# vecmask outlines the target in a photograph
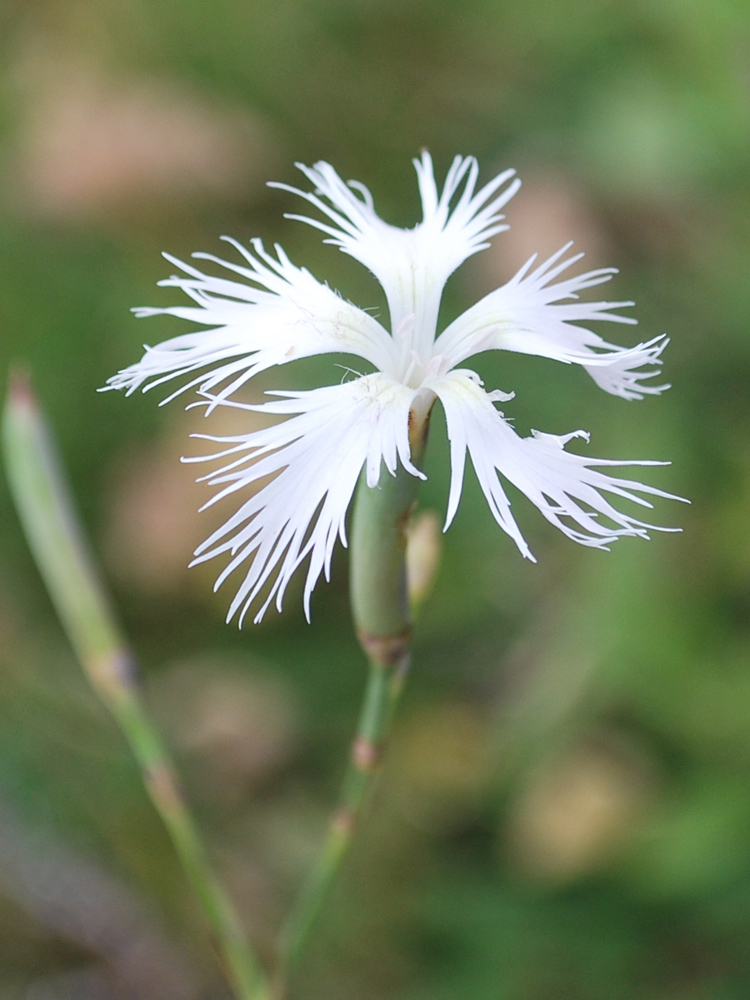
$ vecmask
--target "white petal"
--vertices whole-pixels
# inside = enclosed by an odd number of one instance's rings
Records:
[[[108,388],[126,389],[128,394],[142,386],[144,391],[169,380],[208,368],[173,393],[168,399],[196,385],[207,392],[226,382],[217,397],[224,398],[263,369],[316,354],[339,352],[360,356],[379,368],[391,366],[396,353],[391,337],[374,318],[341,298],[338,294],[316,280],[306,269],[297,268],[277,245],[277,259],[266,252],[260,241],[253,241],[254,254],[231,240],[249,266],[242,266],[199,253],[193,256],[211,260],[240,275],[244,281],[215,277],[166,255],[188,277],[174,276],[159,283],[180,288],[197,304],[193,306],[137,309],[137,316],[167,314],[209,327],[173,338],[147,350],[142,359],[108,380]]]
[[[498,211],[515,193],[520,183],[516,180],[504,187],[514,174],[512,170],[505,171],[479,190],[475,191],[478,169],[475,158],[456,157],[448,173],[442,192],[438,193],[430,156],[426,152],[415,162],[423,210],[423,221],[413,229],[401,229],[383,222],[375,212],[370,192],[357,182],[345,183],[330,164],[321,162],[312,167],[297,165],[316,188],[314,194],[280,184],[272,185],[298,194],[322,212],[330,221],[323,222],[304,216],[288,216],[306,222],[329,235],[327,242],[333,243],[368,267],[381,283],[388,299],[392,329],[396,330],[410,317],[415,316],[414,331],[409,347],[425,357],[434,339],[441,294],[448,277],[465,259],[488,245],[487,239],[508,227],[499,223],[504,217]],[[462,185],[463,189],[452,209],[450,203]]]
[[[447,529],[455,513],[462,487],[465,453],[468,448],[479,481],[494,517],[515,542],[524,556],[534,559],[511,513],[509,500],[498,477],[498,471],[536,505],[545,518],[574,540],[584,545],[605,549],[609,543],[624,535],[648,538],[647,530],[670,530],[647,524],[615,509],[603,494],[610,494],[649,508],[651,504],[637,494],[646,494],[673,499],[682,499],[647,485],[617,478],[595,470],[595,466],[659,465],[668,463],[645,461],[617,461],[589,458],[563,450],[573,437],[589,438],[582,430],[562,437],[534,432],[530,439],[518,436],[481,387],[475,374],[465,370],[454,370],[432,384],[445,409],[451,448],[452,477],[446,524]]]
[[[635,320],[611,311],[633,305],[632,302],[585,302],[578,299],[578,292],[609,280],[616,269],[599,269],[554,283],[554,279],[583,256],[579,253],[562,261],[569,244],[532,272],[533,258],[505,285],[485,297],[452,323],[437,340],[434,351],[447,354],[453,366],[482,351],[502,349],[550,358],[564,362],[581,364],[604,390],[627,399],[640,399],[645,394],[657,394],[669,387],[647,385],[643,382],[658,373],[658,369],[641,369],[661,363],[660,355],[669,340],[662,336],[630,348],[621,348],[606,341],[579,323],[605,321],[634,324]]]
[[[383,464],[390,474],[395,474],[399,464],[412,474],[424,478],[411,462],[408,434],[409,409],[415,392],[377,372],[344,384],[302,392],[272,393],[285,398],[257,406],[223,403],[258,412],[290,416],[286,421],[251,434],[225,438],[197,435],[227,446],[211,458],[230,459],[221,469],[202,478],[222,488],[209,504],[241,490],[251,494],[239,509],[196,550],[196,564],[228,552],[232,558],[219,577],[217,587],[236,569],[249,562],[249,567],[232,603],[227,621],[241,608],[240,623],[267,583],[271,586],[254,620],[259,621],[274,598],[279,609],[291,576],[306,557],[310,556],[304,595],[305,612],[309,620],[310,595],[322,571],[328,579],[332,552],[337,536],[346,546],[345,515],[362,468],[366,467],[368,485],[377,486]]]

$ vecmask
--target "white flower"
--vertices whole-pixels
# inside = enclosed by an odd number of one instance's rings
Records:
[[[144,391],[182,376],[191,376],[168,399],[195,386],[205,398],[207,409],[227,405],[287,418],[270,427],[234,437],[198,435],[223,446],[214,457],[226,462],[220,470],[202,478],[221,488],[209,504],[251,486],[249,499],[196,550],[196,564],[228,552],[230,559],[215,586],[242,565],[247,571],[229,610],[228,620],[241,608],[240,621],[264,590],[257,622],[275,597],[278,608],[293,572],[309,556],[304,602],[308,619],[311,593],[322,571],[328,576],[336,537],[346,546],[345,515],[363,466],[369,487],[376,487],[384,470],[394,476],[400,464],[410,475],[425,477],[411,461],[409,425],[424,423],[436,398],[444,406],[451,451],[452,474],[445,528],[452,522],[460,499],[467,450],[493,516],[527,558],[534,559],[516,523],[499,473],[529,498],[549,521],[578,543],[603,549],[622,535],[644,537],[652,526],[614,508],[607,496],[651,507],[643,494],[679,499],[658,489],[609,474],[614,466],[663,464],[592,459],[564,449],[571,440],[587,433],[518,435],[495,403],[512,399],[512,393],[486,392],[476,372],[459,366],[474,354],[499,348],[582,365],[601,389],[630,400],[668,388],[650,384],[667,340],[661,336],[632,348],[615,347],[581,324],[596,321],[635,323],[615,311],[633,302],[580,302],[579,292],[608,281],[615,269],[601,269],[570,277],[569,270],[583,255],[567,256],[570,244],[540,265],[533,256],[510,281],[478,302],[438,335],[437,322],[443,288],[452,271],[506,228],[500,211],[521,184],[508,169],[477,191],[478,166],[474,158],[455,158],[439,193],[428,153],[415,161],[423,212],[423,222],[408,230],[392,227],[377,217],[369,191],[357,182],[344,183],[328,163],[299,167],[314,187],[313,193],[277,185],[301,196],[322,214],[323,220],[291,215],[322,230],[331,242],[368,267],[382,285],[388,301],[391,330],[292,263],[278,245],[273,256],[255,239],[251,251],[229,239],[245,260],[241,266],[204,254],[193,255],[219,264],[237,277],[219,278],[167,256],[183,272],[160,283],[186,292],[193,305],[135,310],[141,317],[165,312],[201,327],[148,349],[141,360],[111,378],[107,387]],[[348,381],[306,391],[267,393],[280,398],[253,406],[229,398],[259,371],[324,352],[357,355],[376,370]]]

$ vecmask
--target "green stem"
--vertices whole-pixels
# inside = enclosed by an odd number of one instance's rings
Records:
[[[395,668],[385,668],[371,661],[367,685],[356,735],[352,748],[337,807],[333,815],[322,850],[311,876],[291,913],[282,936],[282,966],[286,977],[293,972],[352,841],[365,799],[380,762],[383,746],[387,738],[395,702],[393,680]]]
[[[358,488],[353,519],[351,554],[351,597],[357,635],[369,661],[369,673],[357,729],[339,799],[319,858],[308,882],[292,910],[282,936],[281,962],[282,980],[277,989],[278,997],[284,994],[286,981],[296,966],[353,839],[367,796],[379,767],[408,668],[411,625],[406,576],[406,530],[420,480],[400,468],[395,478],[382,471],[380,486],[369,489],[363,475]],[[418,463],[425,442],[422,438],[413,452]]]
[[[180,790],[178,777],[165,749],[134,691],[123,690],[119,698],[103,699],[112,712],[132,750],[140,769],[149,797],[165,825],[179,859],[202,908],[211,929],[213,941],[225,974],[238,1000],[259,1000],[266,995],[263,973],[249,949],[241,922],[229,898],[213,873],[198,832]]]
[[[143,708],[138,691],[134,661],[117,624],[111,606],[84,537],[47,426],[26,382],[16,376],[11,383],[3,420],[3,439],[5,464],[13,498],[30,547],[62,624],[93,688],[114,717],[133,752],[151,800],[164,823],[190,883],[206,915],[221,964],[238,1000],[260,1000],[267,995],[264,976],[244,937],[241,923],[227,894],[213,874],[198,833],[180,791],[176,772],[156,731]]]

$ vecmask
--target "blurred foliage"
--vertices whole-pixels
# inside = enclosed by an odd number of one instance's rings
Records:
[[[348,622],[345,552],[337,553],[332,584],[318,586],[308,627],[293,589],[284,613],[242,633],[223,624],[227,594],[211,594],[212,569],[185,572],[189,552],[210,530],[190,469],[179,465],[195,415],[94,391],[150,344],[178,331],[167,317],[135,323],[129,306],[173,302],[153,285],[167,273],[158,252],[217,251],[220,234],[280,241],[294,259],[362,305],[383,306],[369,275],[302,226],[282,220],[291,196],[264,188],[265,179],[295,182],[292,163],[324,159],[370,186],[382,215],[403,226],[417,221],[417,194],[409,159],[426,145],[443,173],[455,152],[477,154],[484,173],[513,164],[526,182],[507,212],[512,229],[461,269],[448,288],[446,317],[510,276],[534,248],[546,253],[575,238],[594,266],[618,264],[612,298],[635,298],[643,339],[668,331],[668,395],[632,404],[600,394],[582,373],[538,359],[495,355],[478,362],[487,385],[518,392],[511,411],[520,430],[591,429],[594,454],[672,459],[652,480],[693,500],[692,508],[659,507],[658,518],[685,533],[619,543],[608,556],[578,548],[556,534],[519,498],[519,518],[540,563],[526,564],[493,522],[470,472],[458,518],[447,535],[437,584],[420,617],[413,675],[377,799],[296,988],[299,998],[732,1000],[750,991],[750,404],[750,239],[750,11],[742,0],[509,1],[469,0],[181,0],[6,0],[0,10],[0,350],[3,366],[26,366],[57,430],[81,506],[143,665],[147,692],[176,752],[214,856],[256,937],[268,950],[286,903],[316,849],[342,768],[365,671]],[[0,487],[0,1000],[222,996],[198,914],[119,736],[85,687],[25,548],[4,483]],[[423,506],[443,512],[447,494],[447,448],[438,417],[432,434]],[[334,381],[340,372],[327,357],[288,368],[283,384]],[[139,947],[153,965],[146,979],[122,958]]]

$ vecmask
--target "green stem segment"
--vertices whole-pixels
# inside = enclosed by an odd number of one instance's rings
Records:
[[[379,487],[369,488],[362,473],[355,502],[351,544],[351,597],[355,624],[360,643],[369,660],[369,675],[356,733],[339,800],[318,862],[287,923],[282,939],[282,971],[285,978],[293,972],[350,845],[369,790],[379,766],[408,668],[411,624],[406,575],[406,531],[420,481],[400,467],[395,477],[382,471]],[[424,437],[412,448],[413,460],[418,463],[424,446]]]
[[[73,508],[72,502],[48,429],[26,382],[17,376],[12,380],[3,418],[4,459],[11,490],[29,545],[67,634],[91,684],[120,727],[138,763],[149,796],[166,827],[176,851],[207,918],[221,964],[238,1000],[261,1000],[267,995],[263,973],[249,948],[233,905],[213,874],[199,836],[180,791],[176,772],[156,731],[143,709],[138,692],[133,658],[121,634]]]

